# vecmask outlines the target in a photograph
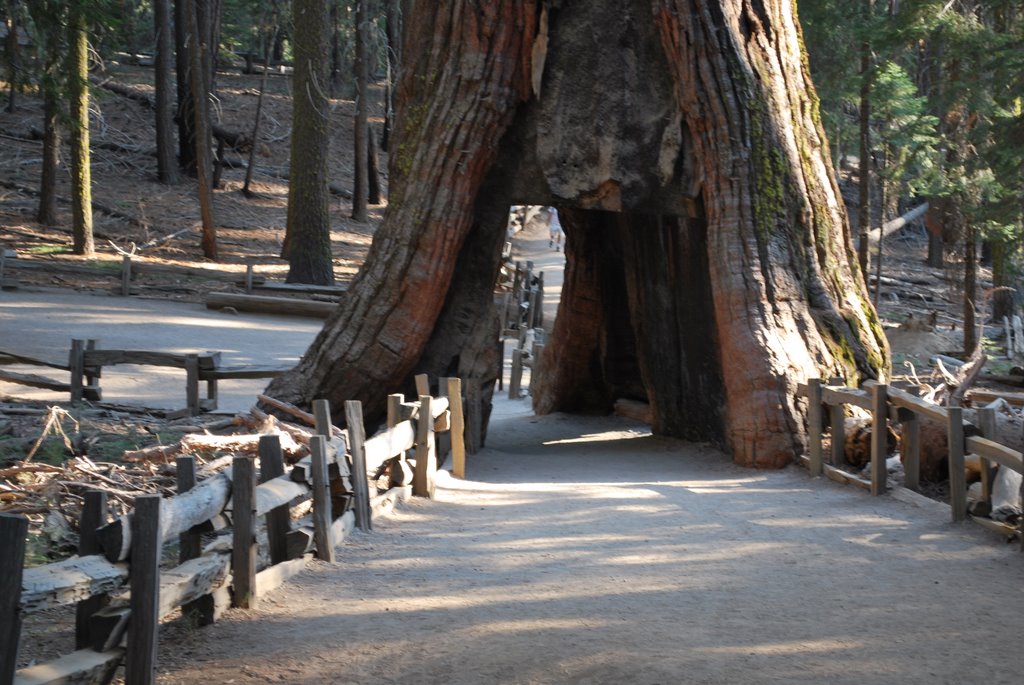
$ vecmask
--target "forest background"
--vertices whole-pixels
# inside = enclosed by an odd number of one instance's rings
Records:
[[[232,277],[253,261],[268,275],[285,275],[289,281],[329,284],[354,274],[386,202],[387,170],[375,162],[389,151],[394,87],[402,71],[402,17],[409,13],[409,1],[247,0],[4,0],[3,20],[5,110],[0,120],[6,151],[0,158],[0,180],[7,191],[0,205],[0,240],[34,258],[98,269],[96,281],[103,282],[124,251],[185,267],[172,282],[139,282],[166,295],[195,296],[212,277]],[[978,315],[997,321],[1017,309],[1024,200],[1024,4],[1018,0],[804,0],[797,4],[807,53],[834,162],[844,190],[864,275],[877,281],[885,260],[884,238],[869,241],[869,232],[916,208],[926,210],[929,266],[945,269],[962,319],[962,351],[967,356],[978,347]],[[88,287],[88,270],[56,279]],[[979,284],[979,264],[991,266],[991,283]]]

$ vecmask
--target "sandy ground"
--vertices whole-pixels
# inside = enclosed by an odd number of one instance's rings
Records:
[[[415,499],[339,548],[339,562],[331,566],[319,562],[250,611],[232,611],[217,625],[199,630],[169,625],[162,636],[159,682],[456,684],[507,683],[730,683],[1017,683],[1021,674],[1014,646],[1024,619],[1024,555],[970,524],[951,525],[944,505],[919,507],[808,477],[801,468],[765,473],[736,468],[716,449],[651,436],[645,426],[615,417],[532,416],[528,398],[497,398],[487,449],[470,459],[465,482],[442,473],[435,501]],[[560,278],[560,255],[546,249],[546,237],[523,235],[519,253],[545,270],[546,285]]]
[[[317,563],[251,611],[231,611],[221,623],[196,631],[170,626],[160,646],[162,683],[662,683],[1017,683],[1021,677],[1015,646],[1024,608],[1024,555],[973,525],[952,525],[943,507],[921,508],[807,477],[806,471],[758,472],[736,468],[717,450],[656,437],[628,420],[603,417],[531,416],[524,401],[499,400],[488,448],[470,460],[466,482],[441,477],[435,501],[416,499],[341,546],[336,566]]]
[[[107,297],[52,289],[35,291],[23,290],[0,293],[0,349],[57,363],[66,363],[71,338],[96,338],[99,348],[158,351],[181,353],[222,351],[222,366],[252,365],[288,367],[295,364],[322,326],[322,320],[249,314],[229,314],[206,309],[203,305],[137,298]],[[186,404],[184,370],[148,366],[142,367],[127,365],[104,368],[101,384],[105,401],[176,410]],[[220,411],[233,413],[250,409],[256,396],[268,384],[268,379],[220,381],[218,389]],[[67,395],[0,382],[0,396],[67,401]],[[39,367],[8,366],[10,371],[46,375],[66,381],[66,373]]]

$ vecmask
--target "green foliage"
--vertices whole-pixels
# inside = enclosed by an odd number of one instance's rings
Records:
[[[878,137],[895,155],[889,159],[888,167],[881,172],[888,178],[904,184],[912,194],[926,194],[940,184],[940,161],[939,157],[941,138],[938,132],[939,118],[928,113],[927,98],[918,95],[916,86],[901,66],[891,61],[885,63],[878,69],[873,82],[872,100],[875,118],[878,122]]]

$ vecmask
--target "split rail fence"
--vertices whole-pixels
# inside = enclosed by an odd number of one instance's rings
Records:
[[[451,448],[453,476],[464,477],[465,456],[462,384],[459,378],[439,379],[439,397],[430,397],[426,376],[417,377],[418,400],[407,403],[401,394],[389,395],[387,429],[366,440],[360,401],[345,402],[346,431],[333,426],[327,401],[314,402],[316,433],[310,440],[311,455],[286,468],[278,435],[260,436],[258,464],[251,456],[235,456],[229,469],[199,481],[194,457],[178,457],[178,495],[166,499],[157,494],[137,496],[133,512],[109,522],[104,491],[88,491],[81,517],[79,556],[42,566],[24,568],[28,520],[22,516],[0,514],[0,685],[31,685],[64,682],[109,682],[122,662],[127,685],[154,683],[159,622],[178,608],[200,624],[212,623],[227,606],[248,607],[303,569],[311,556],[334,563],[336,546],[355,528],[371,531],[373,514],[385,513],[411,495],[433,497],[440,432],[446,435]],[[75,651],[50,662],[16,670],[23,617],[37,611],[75,604]],[[392,488],[371,497],[372,481],[390,465]],[[169,542],[178,544],[177,567],[162,570],[160,561]],[[266,544],[259,546],[257,532],[265,528]],[[267,558],[270,564],[259,570],[259,558]],[[308,515],[293,522],[294,515],[308,510]],[[215,538],[203,546],[203,536]]]
[[[46,367],[68,372],[70,377],[66,382],[39,375],[16,373],[0,368],[0,380],[17,384],[68,393],[72,402],[85,400],[96,401],[103,399],[100,384],[103,367],[126,364],[175,368],[185,370],[185,405],[183,409],[165,412],[168,419],[197,414],[217,409],[219,380],[272,378],[287,370],[283,367],[257,366],[221,366],[221,352],[206,352],[185,354],[154,351],[98,349],[95,340],[72,339],[67,364],[54,363],[7,351],[0,350],[0,366],[14,364]],[[205,397],[200,396],[201,383],[205,383]]]
[[[1024,551],[1024,519],[1017,527],[968,513],[965,468],[965,454],[976,454],[981,462],[982,500],[991,505],[993,464],[1024,474],[1024,454],[992,440],[996,433],[996,409],[988,407],[978,408],[979,436],[965,436],[962,407],[944,407],[927,402],[916,395],[915,388],[905,389],[867,381],[862,389],[845,387],[843,379],[833,379],[827,382],[812,378],[799,387],[798,393],[808,399],[808,456],[802,457],[812,477],[824,476],[842,483],[850,483],[868,490],[873,495],[881,495],[888,489],[886,464],[888,423],[900,424],[904,458],[904,484],[907,489],[918,490],[920,477],[920,419],[927,418],[945,425],[948,445],[948,470],[951,519],[956,522],[970,518],[985,527],[1007,535],[1017,534]],[[845,405],[856,406],[872,414],[870,478],[866,479],[841,469],[845,462]],[[831,449],[827,459],[823,453],[822,436],[827,414],[831,437]]]
[[[521,262],[515,262],[511,290],[502,293],[496,303],[501,321],[502,334],[500,358],[504,359],[504,339],[515,338],[515,344],[511,356],[511,367],[508,392],[510,400],[522,397],[522,380],[525,368],[531,369],[530,382],[539,375],[539,361],[544,345],[544,276],[543,272],[533,273],[534,263],[528,260],[525,265]],[[499,378],[499,389],[503,389],[503,373]]]

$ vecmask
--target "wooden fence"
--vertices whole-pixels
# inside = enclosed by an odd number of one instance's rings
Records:
[[[522,397],[522,380],[524,369],[531,368],[530,382],[539,374],[538,360],[544,344],[544,276],[543,272],[533,273],[534,263],[528,260],[525,265],[521,262],[515,262],[510,290],[500,293],[496,304],[501,321],[502,339],[500,343],[500,358],[504,359],[504,338],[514,338],[516,342],[512,352],[508,395],[511,400]],[[503,389],[503,373],[499,377],[499,389]]]
[[[220,351],[183,354],[153,351],[98,349],[95,340],[72,339],[67,364],[53,363],[27,356],[0,350],[0,365],[15,364],[46,367],[68,372],[70,378],[66,382],[38,375],[15,373],[0,368],[0,380],[12,383],[69,393],[72,403],[84,399],[95,401],[103,399],[100,384],[103,367],[125,364],[177,368],[185,371],[185,408],[164,412],[169,419],[215,410],[218,402],[218,382],[224,380],[274,377],[284,372],[286,367],[252,366],[222,367]],[[200,395],[201,383],[205,383],[205,398]]]
[[[920,473],[920,419],[924,417],[945,425],[948,445],[948,470],[951,517],[954,523],[969,518],[988,528],[1007,535],[1018,534],[1024,551],[1024,519],[1016,527],[986,518],[969,515],[967,508],[967,491],[964,465],[966,454],[976,454],[981,461],[982,497],[985,503],[991,504],[992,464],[1024,474],[1024,455],[993,440],[996,424],[995,408],[978,408],[978,422],[982,436],[964,437],[963,408],[937,406],[918,397],[913,389],[904,389],[868,381],[862,389],[844,387],[843,379],[833,379],[826,383],[819,379],[811,379],[799,387],[799,394],[808,399],[808,455],[803,457],[812,477],[824,475],[839,482],[851,483],[870,491],[872,495],[881,495],[888,489],[886,463],[887,453],[887,428],[890,422],[900,425],[904,447],[904,486],[912,490],[918,489]],[[872,418],[870,480],[840,469],[845,457],[845,405],[853,405],[870,412]],[[827,462],[823,456],[822,438],[826,412],[831,436],[831,449]]]
[[[28,522],[24,517],[0,514],[0,685],[22,685],[64,682],[108,682],[123,661],[127,685],[154,683],[159,621],[177,608],[200,624],[212,622],[228,606],[249,607],[303,568],[312,554],[327,562],[334,562],[335,548],[354,528],[370,531],[374,513],[384,513],[411,494],[432,497],[437,464],[436,431],[448,434],[455,477],[465,477],[464,424],[461,379],[441,379],[442,397],[421,394],[415,402],[405,402],[402,394],[388,397],[388,429],[366,440],[360,402],[345,402],[346,432],[332,426],[327,401],[314,402],[316,434],[310,441],[311,454],[286,470],[278,435],[260,437],[258,477],[254,458],[235,456],[229,469],[198,482],[194,457],[178,457],[178,494],[170,498],[144,494],[136,498],[134,511],[108,523],[105,492],[87,492],[80,528],[79,555],[64,561],[23,569]],[[23,615],[68,604],[76,604],[75,651],[53,661],[15,671]],[[384,492],[371,497],[370,474],[379,474],[389,462],[394,474],[411,474],[411,485],[403,481]],[[178,566],[167,571],[159,568],[165,544],[178,542]],[[221,531],[215,542],[202,547],[200,534]],[[258,550],[257,531],[263,518],[267,545]],[[293,522],[293,509],[310,509],[307,517]],[[427,386],[426,377],[416,377],[419,391]],[[270,564],[259,571],[258,558],[267,557]]]

